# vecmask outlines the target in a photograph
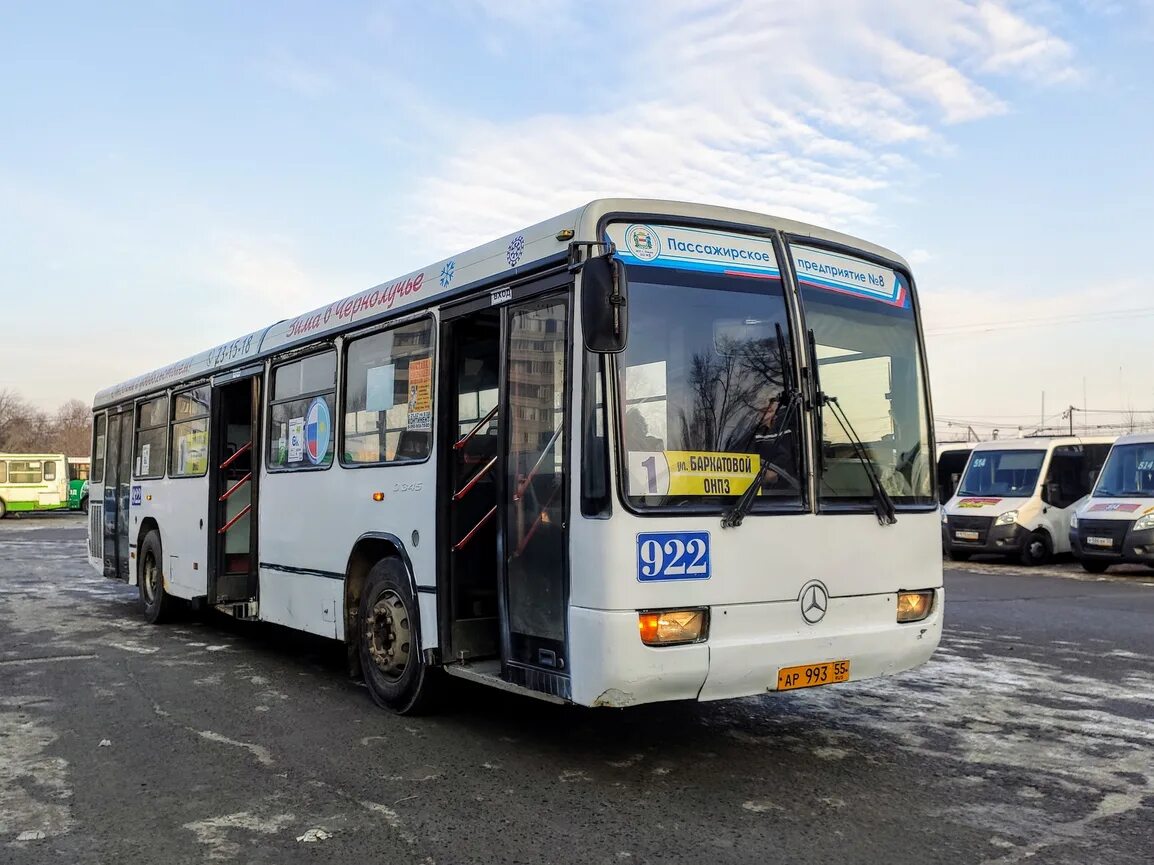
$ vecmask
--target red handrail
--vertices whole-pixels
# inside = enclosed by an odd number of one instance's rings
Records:
[[[220,466],[220,469],[223,470],[227,468],[243,454],[252,448],[253,441],[251,440],[242,446],[234,453],[227,458]]]
[[[218,535],[223,534],[227,531],[244,516],[250,512],[252,507],[252,504],[246,504],[243,509],[230,520],[220,529],[218,531]]]
[[[455,552],[461,550],[473,537],[487,521],[495,515],[497,508],[495,504],[492,509],[484,515],[481,519],[467,535],[451,548]]]
[[[229,489],[219,497],[218,502],[225,502],[237,489],[251,480],[252,476],[252,472],[251,471],[239,480]]]
[[[494,408],[483,418],[463,437],[454,444],[454,450],[461,450],[477,433],[481,428],[488,424],[497,413],[498,407],[494,405]]]
[[[477,471],[474,475],[453,497],[453,501],[461,501],[483,476],[489,472],[498,461],[498,456],[494,455],[487,464]]]

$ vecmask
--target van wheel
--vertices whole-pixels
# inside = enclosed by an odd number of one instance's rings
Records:
[[[1039,566],[1047,563],[1052,555],[1052,548],[1050,538],[1044,531],[1034,531],[1026,539],[1021,551],[1020,557],[1023,564],[1029,566]]]
[[[138,573],[138,585],[140,601],[147,621],[152,624],[159,624],[172,619],[178,602],[165,591],[164,584],[162,547],[159,531],[153,530],[146,535],[140,550],[140,561]]]
[[[1109,563],[1105,562],[1085,560],[1081,560],[1081,565],[1084,570],[1090,573],[1099,574],[1103,573],[1109,568]]]
[[[959,562],[966,562],[970,560],[972,554],[967,551],[959,551],[949,550],[949,557],[952,561]]]
[[[363,674],[371,696],[376,703],[399,714],[419,714],[431,711],[442,684],[440,670],[430,668],[424,662],[421,651],[418,608],[409,585],[409,578],[403,565],[397,558],[387,558],[378,562],[369,572],[360,599],[357,637]]]

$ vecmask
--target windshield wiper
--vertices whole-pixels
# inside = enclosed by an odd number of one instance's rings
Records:
[[[723,515],[721,522],[722,528],[732,528],[740,526],[749,512],[772,465],[769,460],[763,460],[756,476],[731,509]],[[782,422],[777,432],[767,443],[764,449],[771,453],[779,440],[785,435],[794,433],[790,424],[797,421],[801,399],[800,392],[791,388],[787,393],[785,410],[782,414]]]
[[[790,423],[799,422],[799,411],[802,399],[800,390],[797,386],[791,355],[788,351],[783,329],[780,323],[774,322],[785,388],[786,404],[778,431],[767,444],[763,451],[772,453],[778,442],[784,435],[794,433]],[[732,528],[740,526],[750,510],[771,467],[770,460],[764,460],[752,482],[741,495],[732,508],[723,514],[721,524],[723,528]]]
[[[883,487],[874,462],[836,398],[827,394],[821,394],[822,404],[831,406],[831,412],[840,425],[853,446],[855,455],[865,471],[873,492],[875,513],[880,525],[892,525],[897,522],[895,505],[892,499]]]

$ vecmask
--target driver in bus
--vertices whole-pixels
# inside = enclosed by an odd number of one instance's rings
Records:
[[[763,490],[796,490],[799,482],[789,472],[797,472],[796,433],[792,427],[796,420],[796,414],[786,411],[780,411],[783,391],[770,398],[758,421],[754,437],[754,450],[760,457],[762,464],[770,463],[782,471],[769,468],[761,485]]]

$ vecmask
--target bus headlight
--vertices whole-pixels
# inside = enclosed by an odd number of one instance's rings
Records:
[[[1018,510],[1012,510],[1003,513],[996,518],[996,525],[1006,525],[1013,524],[1017,519],[1019,514]]]
[[[1142,531],[1152,529],[1154,529],[1154,514],[1148,514],[1141,517],[1135,522],[1133,529],[1135,531]]]
[[[934,590],[919,590],[917,591],[903,591],[898,593],[897,603],[896,620],[900,623],[917,622],[927,617],[933,608]]]
[[[645,611],[639,613],[639,625],[641,641],[648,646],[666,646],[700,642],[706,638],[708,629],[708,611],[704,609],[689,609],[685,610]]]

